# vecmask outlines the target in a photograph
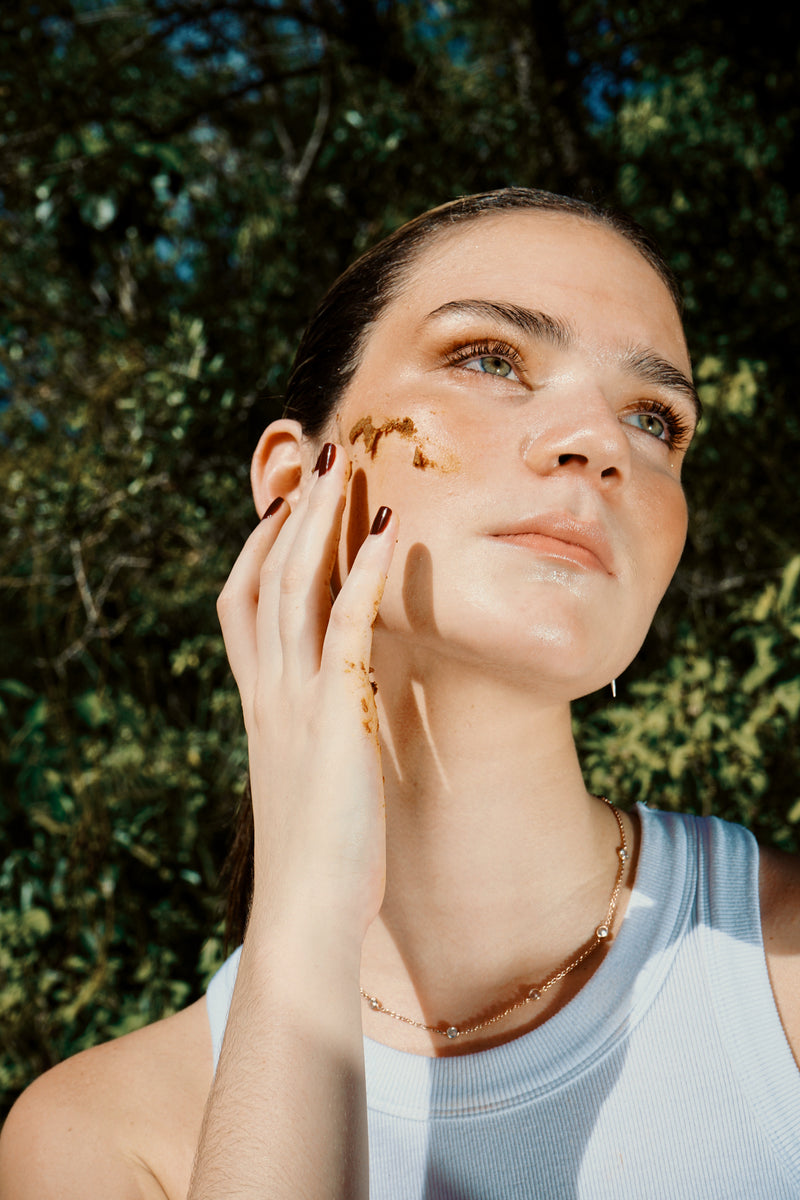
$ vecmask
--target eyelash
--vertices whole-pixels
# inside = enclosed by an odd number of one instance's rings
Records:
[[[691,440],[693,432],[692,424],[669,404],[661,400],[653,398],[641,402],[629,410],[630,414],[640,412],[653,414],[664,421],[666,437],[655,439],[663,441],[671,450],[684,450]],[[447,352],[445,358],[448,365],[455,366],[484,357],[494,357],[506,360],[518,374],[524,373],[524,364],[520,353],[506,342],[494,340],[478,340],[461,345]]]
[[[521,371],[525,368],[520,353],[507,343],[493,340],[480,340],[458,346],[445,355],[445,359],[448,365],[456,366],[472,360],[487,357],[496,357],[506,360],[517,371]]]
[[[666,437],[656,438],[673,450],[682,450],[688,447],[692,437],[693,429],[690,423],[677,411],[670,405],[658,399],[653,398],[640,402],[628,411],[626,415],[641,413],[653,414],[664,422]]]

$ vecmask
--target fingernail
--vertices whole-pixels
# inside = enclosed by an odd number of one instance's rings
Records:
[[[376,535],[382,533],[388,524],[392,514],[392,510],[386,506],[382,506],[377,512],[373,521],[370,532],[371,534]]]
[[[335,459],[336,447],[331,443],[325,443],[322,448],[314,469],[321,476],[325,474],[331,467]]]
[[[277,512],[285,502],[283,497],[278,496],[271,502],[261,519],[263,520],[269,518]]]

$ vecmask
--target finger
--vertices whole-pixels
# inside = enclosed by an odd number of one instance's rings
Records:
[[[289,517],[285,520],[273,545],[261,564],[257,582],[258,600],[255,635],[254,659],[263,686],[270,686],[270,681],[277,682],[283,672],[285,661],[291,657],[291,650],[282,645],[279,622],[282,582],[288,558],[291,553],[294,542],[306,519],[310,490],[308,486],[296,501]]]
[[[283,659],[284,679],[298,681],[306,680],[317,673],[331,604],[330,583],[332,569],[338,546],[344,502],[344,492],[347,461],[343,449],[329,444],[320,456],[320,467],[308,493],[307,507],[282,566],[279,591],[279,630]]]
[[[398,520],[388,508],[381,508],[377,513],[370,533],[361,546],[338,596],[332,607],[323,649],[322,669],[340,670],[343,665],[350,669],[354,666],[366,685],[368,677],[374,622],[377,616],[397,538]]]
[[[259,524],[249,536],[232,569],[217,602],[217,611],[227,655],[242,697],[252,694],[256,676],[257,640],[256,627],[260,574],[263,563],[273,548],[291,512],[289,503],[277,497]]]

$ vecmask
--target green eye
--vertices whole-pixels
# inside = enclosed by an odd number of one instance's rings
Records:
[[[482,371],[486,373],[504,377],[511,375],[513,369],[510,364],[503,358],[496,356],[483,356],[477,360]]]
[[[469,371],[519,383],[521,379],[518,373],[521,360],[519,353],[512,347],[500,342],[483,340],[469,342],[444,355],[448,365],[461,368]]]
[[[627,422],[636,426],[645,432],[662,440],[665,440],[668,434],[667,426],[664,420],[657,415],[651,412],[637,412],[629,415],[626,419]]]

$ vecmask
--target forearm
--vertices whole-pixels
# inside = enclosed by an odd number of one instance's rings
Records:
[[[366,1200],[368,1193],[368,1149],[359,981],[360,948],[324,930],[257,930],[251,924],[242,955],[217,1075],[209,1099],[188,1200]]]
[[[217,605],[226,647],[239,689],[248,737],[254,825],[254,901],[216,1079],[207,1108],[188,1200],[365,1200],[368,1195],[368,1149],[359,979],[361,946],[366,929],[381,907],[385,877],[385,813],[374,694],[368,677],[373,627],[392,555],[398,525],[387,508],[364,540],[332,603],[331,570],[340,540],[348,464],[342,449],[326,443],[312,478],[292,490],[293,511],[286,502],[274,507],[247,540]]]

